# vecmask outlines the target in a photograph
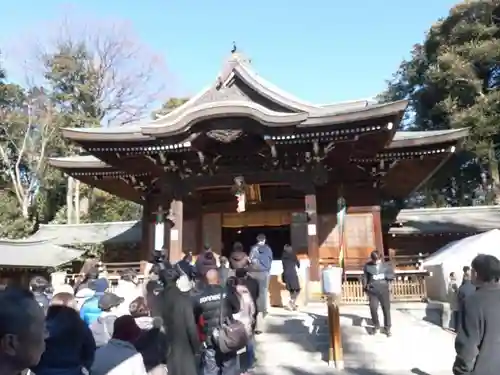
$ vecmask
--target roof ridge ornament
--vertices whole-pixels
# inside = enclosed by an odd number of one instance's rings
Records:
[[[248,65],[252,63],[252,60],[248,58],[245,54],[240,52],[235,41],[233,41],[233,43],[231,51],[231,56],[230,61],[235,61],[239,63]]]

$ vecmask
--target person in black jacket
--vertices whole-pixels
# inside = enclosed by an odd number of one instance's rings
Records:
[[[55,374],[76,375],[82,374],[83,369],[89,371],[94,360],[96,345],[92,333],[85,323],[81,320],[79,314],[75,309],[76,303],[72,294],[68,293],[58,293],[54,297],[48,310],[45,323],[48,335],[45,341],[45,350],[38,365],[32,368],[33,372],[38,375],[51,375]]]
[[[191,281],[194,280],[195,276],[195,269],[192,263],[193,260],[192,253],[190,252],[184,256],[177,264],[180,269]]]
[[[452,369],[454,375],[497,375],[500,367],[500,339],[500,291],[500,261],[492,255],[479,255],[472,261],[471,269],[472,282],[476,285],[477,290],[465,298],[463,312],[461,316],[461,325],[455,340],[456,358]]]
[[[363,286],[368,296],[371,315],[374,328],[369,334],[374,334],[378,332],[380,328],[380,324],[378,314],[378,308],[380,303],[384,318],[384,331],[387,336],[391,336],[391,321],[390,300],[389,281],[394,280],[394,273],[393,269],[389,264],[382,262],[378,251],[373,251],[370,255],[370,261],[365,264],[364,271]]]
[[[463,278],[462,283],[458,290],[457,297],[457,304],[458,306],[457,317],[455,325],[455,332],[458,332],[461,322],[461,317],[463,313],[465,307],[465,303],[466,299],[476,291],[476,286],[472,283],[470,271],[463,274]]]
[[[198,375],[198,369],[196,359],[200,349],[200,343],[199,339],[191,301],[189,295],[180,291],[176,286],[176,282],[180,275],[178,271],[167,262],[164,269],[160,271],[160,278],[164,284],[164,288],[160,293],[161,304],[160,309],[163,320],[167,338],[167,367],[169,375]]]
[[[288,306],[288,308],[292,310],[296,310],[298,306],[297,307],[296,301],[301,289],[299,279],[297,273],[297,268],[300,268],[300,263],[295,253],[290,245],[285,245],[282,257],[283,274],[282,275],[283,280],[282,280],[285,284],[286,288],[290,295],[290,300]]]
[[[50,301],[45,292],[50,285],[48,281],[45,277],[41,276],[34,276],[30,281],[29,285],[31,290],[34,295],[35,299],[39,305],[44,311],[46,313],[50,304]]]
[[[214,330],[220,327],[221,319],[231,318],[232,314],[239,312],[239,302],[232,288],[228,288],[220,285],[217,269],[209,269],[206,274],[203,281],[192,294],[195,319],[203,327],[202,331],[204,339],[201,360],[201,373],[208,375],[240,375],[240,369],[238,363],[237,353],[221,353],[212,339]]]

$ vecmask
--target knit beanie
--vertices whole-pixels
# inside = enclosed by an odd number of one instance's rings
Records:
[[[137,324],[134,318],[130,315],[124,315],[117,318],[114,322],[114,328],[112,336],[113,340],[114,339],[125,341],[132,343],[135,342],[140,335],[141,334],[141,330]]]
[[[197,273],[199,276],[204,277],[209,270],[213,269],[217,269],[217,261],[212,251],[208,250],[199,255],[195,265]]]
[[[109,285],[108,280],[104,278],[100,278],[93,281],[89,284],[90,288],[91,289],[95,291],[97,293],[103,293],[108,289]]]
[[[230,265],[232,269],[238,269],[245,268],[247,265],[247,254],[243,251],[236,250],[231,253],[229,259]]]

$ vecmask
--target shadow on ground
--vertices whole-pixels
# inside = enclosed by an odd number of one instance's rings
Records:
[[[307,317],[295,317],[288,315],[280,315],[287,319],[280,325],[270,323],[267,328],[267,332],[281,335],[286,339],[300,345],[304,351],[310,353],[324,362],[322,366],[320,360],[316,366],[311,361],[311,366],[304,367],[284,366],[283,371],[276,372],[276,374],[312,375],[325,373],[325,364],[328,360],[329,344],[329,332],[326,316],[311,313],[307,313]],[[343,375],[415,375],[433,375],[416,368],[400,371],[372,369],[375,361],[375,353],[363,349],[362,343],[368,333],[372,328],[372,320],[363,315],[341,313],[341,318],[344,327],[363,327],[363,329],[343,329],[342,334],[345,370],[339,372],[333,369],[328,373]],[[308,318],[312,319],[312,324],[305,324]]]
[[[274,370],[272,373],[268,371],[256,372],[255,371],[255,375],[272,375],[276,374],[299,375],[325,375],[325,368],[312,369],[300,368],[289,366],[284,366],[279,372]],[[346,369],[342,371],[332,369],[329,373],[335,375],[401,375],[405,375],[405,372],[395,371],[391,372],[374,370],[370,369],[356,368],[358,369]],[[408,375],[438,375],[436,374],[430,374],[415,368],[411,369]]]
[[[270,324],[267,328],[267,332],[281,335],[285,338],[301,345],[304,351],[308,352],[321,358],[322,362],[328,362],[329,342],[329,333],[327,321],[327,317],[317,314],[307,313],[308,318],[312,319],[312,324],[306,326],[304,323],[304,318],[296,318],[287,316],[288,319],[281,325],[276,325]],[[356,364],[360,367],[364,367],[369,368],[374,359],[372,354],[360,351],[360,342],[367,333],[370,327],[363,327],[366,329],[347,332],[342,330],[343,349],[347,367],[350,358],[356,358]],[[363,324],[363,320],[368,320],[364,317],[350,314],[341,314],[342,319],[350,319],[353,326],[361,327]]]

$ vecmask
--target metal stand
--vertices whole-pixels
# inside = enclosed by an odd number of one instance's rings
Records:
[[[328,325],[329,329],[330,345],[328,359],[328,365],[335,368],[339,370],[344,370],[344,362],[342,341],[341,332],[340,321],[339,302],[336,298],[332,296],[327,296],[328,318]]]

